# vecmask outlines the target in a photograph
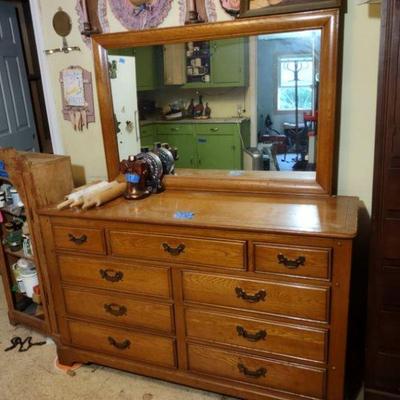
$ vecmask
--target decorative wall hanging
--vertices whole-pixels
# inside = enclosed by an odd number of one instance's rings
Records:
[[[230,15],[234,17],[238,16],[240,11],[240,7],[241,1],[239,0],[220,0],[221,5],[224,10]]]
[[[91,34],[98,33],[105,33],[109,32],[109,25],[107,17],[107,7],[106,0],[77,0],[75,9],[78,15],[78,19],[79,29],[82,35],[82,39],[89,48],[91,47],[91,42],[90,38]]]
[[[88,124],[95,121],[93,94],[92,77],[90,72],[78,66],[70,66],[60,72],[59,78],[61,87],[62,101],[63,108],[62,109],[64,119],[70,121],[73,126],[75,131],[77,130],[82,131],[84,127],[88,128]]]
[[[139,30],[158,27],[162,23],[167,16],[172,6],[172,0],[109,0],[109,4],[114,15],[127,30]]]
[[[70,17],[64,10],[60,7],[53,17],[52,25],[53,23],[53,28],[58,35],[62,37],[62,47],[45,50],[45,53],[49,55],[51,54],[63,52],[64,53],[68,53],[72,51],[80,51],[80,48],[77,46],[69,46],[67,42],[66,38],[70,33],[72,29],[72,25]]]
[[[286,13],[307,11],[332,8],[341,8],[344,4],[344,0],[242,0],[241,3],[240,17],[248,17],[260,15],[268,15]]]
[[[214,0],[179,0],[180,23],[181,25],[186,24],[208,22],[215,22],[217,19],[217,15]]]

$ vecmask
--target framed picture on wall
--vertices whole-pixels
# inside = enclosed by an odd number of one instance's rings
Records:
[[[242,0],[241,5],[240,18],[264,15],[282,14],[284,13],[308,11],[332,8],[338,8],[343,6],[346,0]]]

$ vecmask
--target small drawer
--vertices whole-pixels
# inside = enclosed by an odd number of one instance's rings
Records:
[[[62,281],[68,283],[77,284],[84,287],[102,288],[142,295],[147,295],[165,298],[171,297],[169,269],[165,267],[156,267],[124,263],[99,260],[87,257],[79,256],[60,255],[58,258],[58,265]]]
[[[192,339],[199,339],[221,344],[236,346],[256,351],[293,357],[320,362],[326,362],[326,352],[328,336],[328,331],[263,320],[232,316],[225,314],[189,308],[185,310],[186,330],[187,336]]]
[[[269,281],[250,280],[219,275],[184,271],[183,276],[183,296],[185,301],[231,307],[254,311],[319,321],[328,321],[329,298],[329,288],[318,287],[294,284],[277,283]]]
[[[167,124],[161,124],[157,125],[157,134],[192,134],[193,132],[193,125],[184,123],[178,124],[169,124],[165,123]]]
[[[218,124],[205,123],[201,124],[196,124],[195,129],[197,134],[224,134],[231,135],[238,131],[239,126],[234,124]]]
[[[173,332],[173,319],[172,306],[167,304],[143,301],[130,298],[122,295],[108,294],[100,294],[69,288],[64,288],[64,298],[67,315],[73,316],[93,318],[134,327],[142,327],[161,331],[169,333]]]
[[[84,228],[63,226],[54,226],[53,228],[55,247],[59,249],[65,249],[100,254],[106,254],[106,250],[103,230],[101,229]]]
[[[321,368],[314,368],[291,363],[281,362],[259,357],[249,356],[200,345],[188,344],[188,354],[189,370],[199,373],[203,373],[213,377],[222,377],[236,381],[240,381],[298,395],[306,396],[306,398],[314,398],[321,399],[325,398],[326,384],[326,370]]]
[[[294,275],[302,277],[306,277],[322,279],[330,279],[330,259],[331,249],[315,249],[290,246],[285,246],[265,244],[254,244],[255,268],[256,272],[268,272],[273,273]]]
[[[110,231],[109,234],[112,254],[116,256],[123,256],[139,258],[144,258],[179,263],[187,263],[193,265],[208,265],[241,270],[246,269],[246,242],[242,241],[213,240],[194,238],[182,238],[170,236],[126,232]]]
[[[166,367],[176,367],[175,352],[175,340],[170,338],[127,330],[82,322],[70,320],[68,324],[72,344],[78,346],[97,352],[102,352],[116,356],[145,362]]]

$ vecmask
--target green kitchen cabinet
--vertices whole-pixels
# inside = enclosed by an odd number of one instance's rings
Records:
[[[211,52],[211,59],[210,63],[211,67],[211,81],[214,86],[218,86],[239,87],[248,85],[248,38],[236,38],[234,39],[229,39],[212,41],[210,42]]]
[[[243,87],[248,86],[249,52],[248,38],[236,38],[232,39],[227,39],[210,41],[210,82],[191,82],[181,86],[184,88],[196,88],[200,89],[218,87]]]
[[[197,157],[198,167],[200,169],[220,169],[224,170],[235,169],[240,169],[239,164],[240,161],[236,153],[240,150],[235,147],[233,137],[232,135],[214,134],[196,134]]]
[[[156,140],[155,135],[155,126],[151,124],[147,125],[144,125],[140,127],[140,133],[141,147],[146,147],[153,148],[153,145]]]
[[[160,46],[151,46],[149,47],[141,47],[125,49],[110,49],[108,52],[109,55],[126,56],[134,56],[136,63],[136,74],[137,90],[139,91],[154,90],[160,87],[162,81],[161,77],[162,71],[162,51]]]
[[[197,160],[198,168],[204,169],[242,170],[242,161],[243,143],[247,146],[248,139],[245,137],[250,135],[246,130],[247,124],[245,120],[242,124],[234,123],[213,123],[199,124],[195,125],[197,156]]]
[[[179,158],[176,162],[176,168],[212,169],[233,170],[239,170],[243,169],[243,149],[250,146],[250,120],[243,120],[239,122],[200,123],[195,121],[156,123],[158,122],[142,125],[140,129],[141,147],[146,147],[153,148],[154,142],[167,143],[174,147],[178,148]]]
[[[161,79],[161,70],[160,66],[162,54],[160,48],[155,46],[149,47],[138,47],[133,49],[133,54],[136,59],[136,68],[137,86],[137,90],[140,91],[154,90],[160,87]]]
[[[193,125],[189,123],[184,123],[180,124],[161,124],[157,125],[157,131],[156,138],[158,142],[167,143],[178,149],[179,158],[175,164],[177,168],[196,168],[196,161],[193,130]]]

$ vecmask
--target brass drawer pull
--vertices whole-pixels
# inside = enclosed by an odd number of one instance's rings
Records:
[[[251,295],[247,294],[244,290],[239,287],[236,287],[235,290],[237,297],[242,299],[250,303],[257,303],[261,301],[265,301],[266,294],[266,290],[261,290],[255,294]]]
[[[127,339],[122,342],[118,342],[113,338],[110,335],[108,338],[109,343],[114,347],[120,350],[124,350],[130,347],[131,342]]]
[[[291,260],[286,257],[281,253],[280,252],[277,256],[279,264],[283,264],[284,265],[288,268],[291,269],[295,269],[305,264],[306,258],[303,256],[298,257],[296,260]]]
[[[101,278],[106,280],[110,282],[117,282],[122,280],[123,278],[123,272],[119,271],[115,271],[112,269],[100,269],[99,271]]]
[[[237,364],[240,373],[248,377],[254,378],[258,379],[257,378],[265,377],[267,372],[267,369],[265,368],[260,368],[255,371],[252,371],[247,368],[244,364],[240,363]]]
[[[69,236],[69,240],[74,243],[78,245],[81,245],[88,241],[86,240],[88,239],[86,235],[83,235],[79,237],[75,237],[75,236],[69,233],[68,236]]]
[[[241,336],[251,342],[257,342],[261,340],[265,340],[267,334],[266,330],[261,330],[258,332],[254,334],[249,333],[246,329],[240,326],[237,326],[236,329],[239,337],[240,336]]]
[[[210,128],[211,131],[216,132],[220,129],[216,127],[213,128]]]
[[[111,304],[104,304],[104,310],[114,316],[122,316],[127,314],[127,309],[125,306],[121,306],[117,304],[113,303],[109,303]]]
[[[180,244],[176,247],[174,248],[169,245],[166,243],[162,243],[162,247],[165,249],[163,250],[174,256],[176,256],[184,252],[185,247],[187,247],[183,244]]]

